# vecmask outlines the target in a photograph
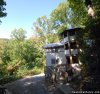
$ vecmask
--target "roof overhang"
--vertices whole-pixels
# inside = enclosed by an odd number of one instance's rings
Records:
[[[48,44],[44,46],[43,45],[43,49],[53,49],[60,48],[64,47],[64,44],[62,43],[52,43]]]
[[[61,36],[66,34],[68,32],[75,32],[83,29],[81,28],[77,27],[79,28],[73,28],[65,30],[58,34],[60,35],[61,35]]]

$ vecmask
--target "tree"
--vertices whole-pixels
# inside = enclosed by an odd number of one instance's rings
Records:
[[[67,1],[60,3],[57,8],[53,10],[50,16],[51,16],[51,20],[53,24],[53,28],[57,31],[55,32],[60,32],[65,29],[68,28],[69,23],[69,19],[68,15],[70,12],[69,6],[67,2]]]
[[[11,32],[11,41],[9,43],[11,48],[11,45],[13,47],[13,51],[11,52],[12,54],[12,58],[20,60],[22,59],[22,53],[23,43],[25,40],[26,34],[25,36],[26,32],[26,31],[21,28],[20,29],[16,29]]]
[[[35,45],[31,40],[27,40],[26,41],[25,36],[26,31],[22,29],[17,29],[19,30],[15,29],[16,30],[12,31],[11,35],[11,39],[8,46],[10,47],[10,50],[13,48],[12,52],[11,50],[10,53],[11,57],[10,55],[11,60],[15,60],[20,61],[23,63],[25,63],[30,64],[28,63],[32,64],[33,63],[34,65],[36,58],[40,58],[41,57],[41,53],[39,53],[38,47],[37,49]]]
[[[22,58],[22,44],[25,39],[25,30],[21,29],[16,30],[18,29],[16,29],[12,31],[11,34],[11,38],[8,42],[3,50],[2,57],[2,61],[6,64],[13,61],[14,60],[21,60]]]
[[[85,8],[82,0],[81,1],[77,0],[71,1],[73,0],[65,0],[65,1],[59,4],[56,9],[53,10],[51,14],[51,19],[54,24],[54,26],[53,24],[54,28],[58,31],[56,32],[61,32],[66,29],[68,28],[79,27],[84,27],[84,24],[86,20],[86,11],[83,9]]]
[[[16,29],[11,32],[11,38],[15,40],[22,41],[26,38],[25,33],[27,32],[21,28],[17,30],[18,29]]]
[[[54,33],[52,27],[52,23],[50,19],[49,19],[45,16],[41,16],[43,17],[39,17],[36,22],[33,23],[34,27],[34,30],[38,36],[38,38],[39,36],[41,40],[40,40],[42,44],[42,46],[48,43],[51,43],[50,38],[53,38],[51,37]],[[53,41],[52,40],[52,42],[53,42]]]
[[[36,22],[33,23],[34,28],[33,26],[35,33],[38,35],[36,37],[32,38],[32,41],[35,47],[38,48],[38,54],[41,54],[39,55],[43,54],[42,55],[41,57],[42,58],[37,58],[37,61],[35,62],[39,61],[39,59],[42,59],[40,61],[42,62],[42,65],[44,65],[45,58],[43,50],[43,46],[47,44],[47,43],[51,43],[56,42],[59,40],[58,36],[55,32],[52,27],[52,23],[50,19],[49,19],[45,16],[41,16],[43,17],[39,17],[36,21]]]
[[[100,82],[98,79],[99,78],[100,78],[99,74],[100,70],[100,44],[99,46],[100,40],[100,31],[99,33],[100,27],[100,1],[92,0],[93,1],[89,3],[91,4],[89,5],[86,4],[87,9],[89,10],[87,14],[88,14],[87,16],[85,12],[85,16],[83,13],[82,16],[83,14],[85,18],[86,16],[86,20],[82,19],[84,20],[84,24],[85,28],[80,32],[77,32],[77,37],[81,47],[82,47],[83,51],[79,56],[83,64],[82,68],[82,72],[83,80],[81,83],[81,90],[93,90],[91,91],[99,90]],[[77,4],[77,2],[79,6],[79,3],[82,7],[84,3],[84,11],[85,9],[85,3],[81,0],[82,1],[76,0],[69,0],[70,4],[73,4],[71,5],[75,7],[72,9],[76,9],[74,10],[79,11],[81,8],[81,6],[79,10],[76,10]],[[94,10],[91,10],[91,6],[92,4],[92,9]],[[92,1],[90,0],[85,0],[88,1]],[[78,13],[76,12],[75,12],[76,14]],[[91,12],[93,13],[90,13]]]
[[[70,12],[70,24],[75,27],[85,27],[85,23],[87,20],[87,13],[85,9],[84,0],[78,1],[80,0],[73,0],[75,1],[71,0],[68,0],[69,6],[71,11]]]
[[[100,44],[99,46],[100,40],[100,31],[99,33],[100,25],[100,20],[99,22],[100,18],[99,16],[100,16],[99,10],[100,12],[100,1],[98,1],[92,0],[94,12],[95,13],[94,17],[91,15],[89,16],[87,22],[86,21],[86,26],[87,36],[88,34],[87,38],[90,40],[92,40],[92,44],[90,48],[89,46],[90,52],[89,54],[88,52],[88,54],[90,58],[91,59],[87,61],[90,61],[88,63],[89,65],[88,66],[90,71],[92,71],[93,66],[95,66],[93,67],[97,69],[93,72],[91,73],[93,73],[98,70],[99,70],[99,66],[98,68],[100,60],[100,52],[99,54],[100,48],[99,49]],[[91,62],[92,59],[92,64]],[[91,56],[92,54],[92,58]],[[97,71],[96,73],[98,73]]]
[[[6,6],[6,2],[4,0],[0,0],[0,18],[3,17],[4,17],[8,14],[4,11],[7,10],[3,7]],[[0,21],[1,23],[1,19]]]
[[[0,64],[2,61],[1,62],[2,55],[3,53],[7,43],[9,40],[5,39],[0,39]]]
[[[25,74],[26,70],[28,72],[34,69],[34,67],[43,67],[42,61],[41,57],[44,56],[41,54],[43,54],[38,48],[38,46],[37,48],[31,40],[29,40],[25,39],[25,30],[21,29],[14,29],[16,30],[12,31],[11,36],[11,38],[5,46],[3,50],[1,55],[1,59],[3,63],[2,65],[5,66],[5,73],[7,73],[3,75],[5,76],[5,75],[9,76],[13,76],[17,75],[17,76],[21,74],[19,73],[23,73],[21,75]]]

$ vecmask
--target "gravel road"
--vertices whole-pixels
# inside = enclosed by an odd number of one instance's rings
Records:
[[[48,90],[45,84],[44,83],[44,74],[38,74],[40,75],[31,76],[21,79],[11,83],[9,83],[5,85],[7,89],[11,92],[13,92],[10,94],[50,94],[48,91]]]
[[[49,84],[45,83],[44,78],[44,74],[43,73],[38,75],[33,76],[29,76],[24,78],[11,83],[9,83],[5,85],[7,92],[6,94],[63,94],[65,93],[60,92],[62,91],[59,91],[65,88],[65,90],[67,90],[65,94],[66,94],[70,94],[68,91],[72,92],[71,91],[70,89],[72,89],[68,86],[66,86],[60,85],[60,87],[61,89],[58,88],[57,86],[59,86],[59,85],[56,85],[56,89],[54,86],[55,85],[47,85]]]

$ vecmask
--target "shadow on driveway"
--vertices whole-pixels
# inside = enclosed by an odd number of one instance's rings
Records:
[[[30,76],[29,76],[25,78],[21,79],[11,83],[9,83],[5,85],[7,89],[11,92],[13,92],[10,94],[48,94],[48,91],[44,83],[44,74],[38,74],[40,75]]]

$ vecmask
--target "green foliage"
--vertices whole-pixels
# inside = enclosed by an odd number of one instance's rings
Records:
[[[7,44],[9,40],[7,39],[1,39],[0,42],[0,49],[1,47],[0,52],[0,61],[4,63],[4,62],[7,63],[8,62],[10,58],[9,57],[9,53],[7,49],[8,49]],[[4,53],[5,55],[6,56],[3,55]]]
[[[98,65],[98,61],[96,61],[100,59],[98,57],[100,56],[99,51],[100,51],[99,47],[100,37],[99,28],[100,30],[100,20],[99,22],[100,17],[99,17],[98,13],[100,9],[99,10],[100,4],[99,6],[100,2],[100,1],[97,1],[93,0],[93,2],[94,6],[93,6],[95,13],[95,18],[88,17],[87,21],[85,22],[86,28],[82,31],[79,33],[78,32],[78,37],[79,41],[81,44],[83,51],[84,51],[81,55],[81,57],[84,59],[82,59],[84,63],[88,64],[88,67],[90,67],[89,70],[91,68],[91,64],[94,63],[93,65],[96,64],[94,65]],[[91,43],[91,45],[87,44],[90,43]]]
[[[45,16],[41,16],[43,17],[39,17],[36,21],[36,22],[33,23],[35,32],[39,35],[37,36],[45,36],[47,34],[51,34],[52,32],[51,27],[52,29],[52,24],[50,20]]]
[[[61,3],[60,3],[57,8],[53,10],[50,16],[51,16],[51,20],[53,24],[53,28],[58,32],[61,32],[63,30],[61,29],[66,29],[68,27],[69,23],[69,17],[68,16],[70,11],[68,2],[66,1]]]
[[[84,1],[85,0],[79,0],[81,1],[77,0],[68,0],[70,9],[71,11],[70,12],[70,16],[69,14],[70,18],[70,22],[73,27],[84,27],[85,25],[85,23],[87,19],[87,15],[85,6]]]
[[[66,23],[67,19],[68,19],[67,14],[69,8],[68,7],[68,3],[67,2],[64,2],[60,3],[58,7],[54,10],[53,11],[51,14],[52,18],[52,20],[59,22],[57,23],[60,24],[62,23],[60,22],[65,23]]]
[[[83,14],[86,20],[82,19],[85,20],[81,22],[83,23],[84,22],[85,27],[82,31],[78,32],[77,33],[77,38],[79,42],[80,46],[83,50],[83,52],[81,52],[79,56],[83,64],[82,69],[82,73],[83,81],[79,84],[81,84],[80,89],[83,90],[98,90],[98,86],[100,86],[100,80],[99,82],[98,77],[100,69],[100,44],[99,46],[100,40],[100,31],[99,33],[100,27],[100,1],[92,0],[94,13],[95,13],[95,17],[93,18],[90,16],[89,15],[87,16]],[[82,6],[84,6],[81,4],[85,4],[81,2],[83,1],[74,0],[76,1],[68,0],[72,3],[70,4],[74,4],[73,6],[77,5],[75,4],[77,3]],[[80,9],[78,11],[82,8],[80,6]],[[76,7],[75,9],[77,9]],[[77,12],[76,13],[77,15]]]
[[[87,19],[87,17],[84,4],[82,0],[81,1],[77,0],[65,0],[65,1],[59,4],[56,9],[53,10],[51,14],[51,19],[54,24],[53,23],[53,28],[59,33],[66,29],[72,27],[70,28],[77,27],[85,27],[85,23]]]
[[[37,37],[40,37],[40,42],[41,40],[42,46],[41,47],[46,44],[49,43],[51,43],[51,41],[50,41],[54,32],[53,30],[53,26],[52,28],[53,24],[50,19],[49,19],[45,16],[41,16],[43,17],[39,17],[36,21],[36,22],[33,23],[35,33],[39,36]],[[51,37],[48,37],[49,36]]]
[[[28,40],[24,39],[26,38],[26,31],[22,29],[23,28],[13,30],[11,34],[11,38],[10,40],[5,42],[0,40],[0,82],[4,83],[10,80],[12,80],[16,78],[22,77],[30,74],[30,75],[38,73],[39,73],[44,70],[43,69],[45,58],[42,47],[46,44],[49,43],[57,42],[59,39],[57,34],[70,27],[83,27],[83,30],[79,31],[81,32],[76,32],[77,37],[80,47],[83,51],[79,53],[79,57],[83,64],[82,67],[82,73],[83,81],[81,84],[81,89],[83,89],[85,81],[87,80],[84,78],[88,78],[88,81],[91,78],[95,79],[99,73],[100,67],[100,44],[99,46],[100,40],[100,31],[99,33],[100,27],[100,1],[98,0],[92,0],[93,4],[93,8],[95,12],[95,16],[96,17],[92,18],[87,15],[86,8],[84,2],[84,0],[65,0],[65,1],[59,4],[56,9],[53,10],[50,16],[50,19],[49,19],[45,16],[39,17],[33,24],[34,28],[33,26],[34,31],[37,35],[37,36]],[[4,12],[5,8],[3,6],[7,4],[2,0],[0,0],[0,17],[6,16],[6,13]],[[96,79],[97,80],[92,80],[98,83],[99,81]],[[94,84],[94,88],[96,85],[98,84]]]
[[[6,2],[4,0],[0,0],[0,18],[3,17],[4,17],[8,14],[4,11],[7,10],[3,7],[6,6]],[[0,21],[1,23],[1,19]]]
[[[0,39],[0,63],[2,63],[1,58],[1,56],[5,47],[8,40]]]
[[[16,29],[11,32],[11,37],[13,40],[17,40],[19,43],[19,41],[23,41],[24,40],[26,36],[25,37],[26,31],[21,28],[17,30],[18,29]]]
[[[8,81],[7,79],[11,79],[9,78],[10,76],[13,81],[14,77],[16,78],[14,79],[21,77],[26,76],[24,75],[28,75],[31,74],[29,75],[35,74],[35,71],[39,71],[35,69],[34,71],[34,67],[40,68],[43,67],[42,61],[44,60],[41,59],[43,55],[42,51],[41,53],[40,51],[30,39],[29,40],[25,39],[25,31],[22,29],[17,29],[19,30],[14,30],[11,35],[13,37],[7,42],[6,43],[4,47],[2,50],[1,56],[2,68],[0,65],[1,70],[0,68],[0,75],[1,79],[0,81],[3,81],[3,79],[5,80],[6,78],[6,81]]]

